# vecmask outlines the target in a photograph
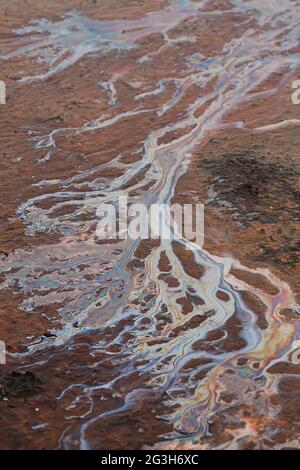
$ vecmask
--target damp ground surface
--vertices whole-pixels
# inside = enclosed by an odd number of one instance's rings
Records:
[[[300,436],[299,237],[300,105],[292,104],[293,82],[300,79],[299,2],[290,0],[266,1],[200,1],[184,0],[122,1],[44,1],[0,0],[0,80],[6,81],[6,105],[0,105],[1,126],[0,139],[0,339],[6,343],[6,364],[0,364],[0,424],[2,449],[298,449]],[[204,244],[196,246],[187,238],[168,240],[99,240],[96,235],[97,209],[104,204],[116,204],[120,196],[149,207],[155,203],[204,203]]]

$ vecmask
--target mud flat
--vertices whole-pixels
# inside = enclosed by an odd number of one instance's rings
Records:
[[[7,103],[1,106],[0,165],[1,180],[0,229],[1,252],[0,279],[0,339],[6,343],[7,363],[0,366],[0,409],[1,449],[138,449],[142,448],[199,449],[299,449],[299,226],[300,105],[291,103],[292,83],[300,78],[299,2],[290,0],[268,2],[171,0],[137,1],[41,1],[1,0],[0,79],[6,81]],[[205,203],[205,245],[196,247],[188,239],[100,241],[95,234],[99,204],[116,204],[120,196],[126,196],[131,203]]]

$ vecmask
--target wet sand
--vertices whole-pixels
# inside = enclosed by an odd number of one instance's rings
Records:
[[[299,2],[290,0],[270,2],[210,1],[83,1],[45,2],[1,1],[0,78],[7,83],[7,104],[0,106],[1,120],[0,150],[1,196],[0,339],[7,343],[7,365],[0,365],[0,409],[1,449],[147,449],[280,449],[299,448],[299,135],[300,105],[291,104],[292,82],[300,78]],[[120,195],[148,206],[156,202],[205,203],[205,245],[193,251],[188,240],[99,242],[95,236],[97,207],[103,203],[115,203]]]

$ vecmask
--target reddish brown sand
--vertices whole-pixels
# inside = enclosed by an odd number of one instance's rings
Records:
[[[81,331],[69,343],[51,347],[18,357],[15,353],[25,353],[30,345],[48,340],[54,323],[57,328],[64,322],[58,314],[59,301],[26,313],[19,305],[29,295],[16,285],[0,291],[0,338],[7,346],[7,365],[0,365],[0,449],[79,448],[80,444],[79,426],[90,409],[89,393],[81,393],[80,386],[67,389],[73,384],[87,384],[90,388],[115,381],[113,386],[93,391],[93,411],[88,417],[102,415],[87,431],[88,444],[95,449],[135,449],[156,446],[163,448],[226,448],[233,439],[243,449],[299,447],[300,429],[300,364],[290,356],[269,367],[269,360],[263,366],[271,381],[276,378],[276,387],[265,390],[259,361],[239,352],[245,345],[240,320],[233,315],[220,329],[216,327],[205,338],[193,343],[193,350],[219,353],[236,352],[234,363],[237,368],[246,366],[252,374],[241,379],[229,364],[224,364],[212,381],[220,380],[223,387],[218,389],[218,411],[209,420],[209,432],[181,441],[174,432],[174,422],[162,418],[176,411],[179,402],[170,400],[167,392],[151,386],[151,373],[140,373],[137,367],[122,378],[122,369],[131,362],[130,341],[136,336],[131,327],[136,319],[134,315],[121,319],[112,326],[101,325],[97,330]],[[0,107],[1,124],[0,141],[0,229],[1,259],[5,262],[15,251],[59,242],[60,234],[43,232],[28,236],[22,219],[16,216],[16,211],[21,204],[43,193],[44,189],[33,184],[45,179],[69,178],[122,154],[122,162],[131,163],[140,159],[136,152],[150,133],[180,119],[198,96],[211,92],[213,82],[203,88],[193,84],[180,101],[162,116],[150,112],[122,119],[117,126],[102,128],[100,137],[97,132],[57,136],[59,152],[55,150],[49,162],[41,164],[36,161],[45,155],[44,149],[35,149],[28,133],[29,129],[45,134],[56,128],[75,127],[104,115],[110,116],[111,110],[106,90],[94,84],[117,74],[118,114],[137,107],[134,97],[139,93],[153,90],[161,79],[170,76],[182,77],[186,57],[199,52],[205,57],[221,54],[225,43],[239,36],[255,22],[245,14],[231,11],[230,2],[211,1],[205,11],[220,10],[223,15],[203,16],[181,22],[168,36],[194,36],[196,41],[172,45],[167,52],[141,67],[136,60],[142,56],[157,51],[165,42],[159,33],[138,40],[138,47],[117,53],[90,54],[47,80],[24,84],[17,79],[41,72],[42,65],[31,57],[20,56],[1,63],[0,78],[7,84],[7,104]],[[290,119],[300,119],[300,107],[291,103],[291,82],[300,78],[300,68],[285,77],[285,71],[274,74],[255,92],[277,87],[275,96],[256,98],[228,111],[222,121],[229,123],[243,121],[244,128],[213,129],[193,151],[189,166],[177,183],[173,202],[191,202],[205,202],[205,250],[214,255],[235,258],[245,267],[266,269],[291,287],[299,303],[299,196],[300,138],[299,127],[293,125],[262,133],[254,132],[255,128]],[[12,30],[40,17],[55,21],[76,8],[84,16],[101,20],[143,18],[146,13],[164,8],[168,1],[108,0],[94,2],[87,0],[42,1],[28,0],[0,0],[0,54],[12,51],[11,40],[18,36]],[[268,276],[232,268],[232,276],[271,296],[279,292]],[[169,336],[147,339],[148,345],[167,342],[196,327],[215,314],[209,310],[172,329]],[[245,303],[257,317],[257,326],[263,332],[269,327],[267,308],[253,292],[246,289],[241,294]],[[182,380],[206,381],[212,368],[197,360],[184,363]],[[201,280],[205,270],[194,264],[191,254],[178,245],[174,250],[189,276]],[[128,265],[132,272],[143,270],[147,256],[157,243],[143,241],[135,254],[136,258]],[[143,104],[146,109],[162,107],[174,94],[174,84],[169,84],[163,93],[144,98]],[[280,312],[282,324],[299,328],[299,315],[291,305]],[[170,260],[166,257],[160,260],[161,275],[171,288],[178,280],[170,275]],[[195,305],[202,305],[203,300],[196,295],[180,299],[183,314],[189,314]],[[145,390],[125,410],[115,414],[108,413],[123,406],[125,398],[137,389]],[[173,322],[167,307],[155,317],[162,330]],[[165,134],[159,144],[169,142],[190,131],[192,127]],[[140,316],[139,331],[148,323],[147,306],[137,301]],[[117,167],[106,170],[100,175],[112,181],[124,171]],[[127,188],[144,178],[140,173],[127,183]],[[225,303],[227,294],[220,289],[218,296]],[[97,347],[97,360],[89,353]],[[79,396],[77,407],[69,406]],[[101,349],[101,341],[110,346]],[[171,354],[164,360],[172,362]]]

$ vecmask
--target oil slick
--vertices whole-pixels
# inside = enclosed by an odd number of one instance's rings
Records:
[[[5,343],[1,340],[0,341],[0,365],[2,365],[6,364],[6,347]]]
[[[173,432],[165,436],[171,449],[177,446],[201,447],[202,437],[209,435],[211,418],[223,410],[220,398],[223,390],[239,390],[240,405],[251,399],[258,414],[271,420],[265,432],[272,434],[272,422],[278,411],[268,400],[279,383],[265,370],[289,351],[296,351],[297,322],[283,322],[280,312],[282,308],[296,307],[293,293],[288,285],[266,270],[251,270],[230,257],[217,257],[200,247],[196,249],[189,240],[162,240],[145,258],[144,269],[133,271],[127,265],[134,257],[140,241],[120,240],[117,245],[97,243],[94,235],[97,222],[96,209],[102,203],[115,204],[121,195],[149,206],[155,203],[170,204],[179,178],[185,173],[192,152],[208,134],[226,126],[223,121],[227,111],[257,96],[254,90],[274,73],[284,70],[291,74],[299,62],[299,53],[290,50],[299,38],[299,12],[289,0],[270,2],[232,0],[233,11],[244,12],[258,21],[259,29],[250,28],[237,39],[224,44],[223,53],[206,59],[196,56],[188,63],[185,76],[167,77],[148,90],[137,92],[132,109],[83,123],[81,127],[56,129],[45,135],[36,137],[35,147],[46,151],[42,162],[47,165],[57,147],[57,139],[101,130],[105,127],[114,130],[123,119],[149,112],[161,117],[181,102],[192,85],[204,86],[214,84],[207,95],[198,97],[178,120],[151,131],[143,145],[140,159],[133,163],[124,163],[118,154],[111,161],[67,179],[44,180],[38,183],[44,194],[29,199],[18,208],[18,216],[22,218],[29,236],[39,232],[60,234],[60,242],[17,251],[2,262],[1,271],[5,276],[1,288],[18,289],[27,295],[20,307],[28,313],[45,306],[59,304],[53,338],[31,346],[23,356],[30,360],[40,349],[46,358],[51,346],[72,347],[79,332],[97,331],[105,325],[117,332],[92,345],[89,353],[96,366],[101,351],[117,351],[115,373],[109,381],[89,384],[90,363],[86,368],[85,383],[73,383],[61,392],[58,401],[72,397],[68,405],[74,414],[80,401],[87,403],[87,412],[78,415],[77,423],[67,426],[60,440],[60,447],[89,449],[95,445],[89,434],[103,420],[132,409],[152,390],[156,400],[163,400],[169,412],[162,418],[173,425]],[[41,74],[23,77],[23,82],[42,80],[62,71],[91,52],[104,53],[109,50],[126,50],[136,46],[136,40],[158,31],[165,37],[165,46],[172,47],[167,32],[181,21],[192,16],[211,14],[201,10],[207,2],[172,1],[164,10],[151,13],[144,18],[132,21],[98,21],[85,18],[75,11],[56,24],[44,20],[18,31],[21,35],[39,33],[41,38],[8,54],[5,61],[19,54],[42,58],[49,69]],[[108,407],[99,407],[99,395],[118,389],[118,383],[129,383],[137,370],[142,383],[121,394],[121,402]],[[267,278],[277,292],[271,294],[232,275],[233,268]],[[143,107],[144,100],[162,93],[166,84],[173,82],[176,90],[160,109]],[[244,427],[237,427],[223,448],[238,448],[242,437],[255,435],[256,429],[250,419]],[[244,300],[245,291],[259,301],[266,311],[266,326],[259,328],[256,312]],[[229,321],[237,325],[239,341],[237,349],[225,347],[230,333]],[[182,247],[193,254],[190,262],[202,275],[192,275],[179,254]],[[115,109],[118,97],[113,81],[101,83],[108,93],[111,106]],[[122,169],[122,175],[113,179],[100,178],[98,171],[116,166]],[[162,138],[171,131],[189,129],[169,143],[162,143]],[[247,366],[239,367],[236,362],[241,355],[247,358]],[[256,132],[267,132],[275,127],[267,123]],[[140,65],[158,56],[141,56]],[[144,177],[127,186],[128,182],[141,173]],[[168,268],[162,273],[161,260],[166,259]],[[260,381],[260,398],[255,400],[258,387],[257,377]],[[117,327],[122,320],[126,325],[120,332]],[[242,127],[244,123],[232,123],[232,127]],[[165,54],[165,48],[161,48],[156,54]],[[276,90],[265,90],[266,96]],[[198,112],[205,103],[205,112]],[[228,369],[234,377],[228,378]]]
[[[192,14],[196,14],[198,8],[195,3],[190,0],[173,0],[168,7],[163,10],[151,13],[139,20],[114,20],[100,21],[82,17],[76,10],[70,13],[60,21],[53,23],[45,19],[36,21],[32,25],[17,29],[16,33],[24,38],[35,36],[34,41],[5,55],[0,56],[0,60],[7,60],[22,55],[28,55],[36,59],[41,59],[49,67],[46,72],[32,76],[23,77],[21,81],[26,83],[37,80],[44,80],[57,73],[61,72],[88,54],[95,53],[106,53],[112,50],[122,51],[134,47],[137,40],[154,33],[161,33],[167,41],[172,41],[168,36],[168,31]],[[36,34],[40,35],[41,39],[36,38]]]
[[[296,91],[293,92],[291,99],[293,104],[298,105],[300,104],[300,80],[297,80],[292,83],[292,88],[296,90]]]
[[[4,81],[0,80],[0,105],[5,105],[6,103],[6,83]]]

